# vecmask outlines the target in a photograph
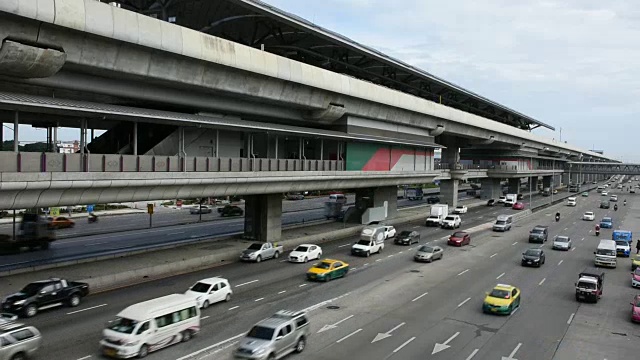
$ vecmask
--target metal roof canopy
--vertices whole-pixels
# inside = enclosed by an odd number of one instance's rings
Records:
[[[100,121],[109,120],[146,122],[151,121],[158,123],[180,126],[187,124],[193,127],[215,128],[249,132],[269,132],[296,135],[304,137],[311,137],[381,143],[434,148],[445,148],[442,146],[434,143],[368,135],[352,134],[329,130],[306,128],[288,125],[270,124],[246,120],[236,117],[191,114],[98,103],[4,92],[0,92],[0,110],[36,113],[42,113],[91,119],[92,118]]]
[[[436,102],[525,130],[531,130],[537,127],[555,128],[463,88],[350,39],[260,1],[255,0],[117,0],[123,8],[134,11],[255,48],[262,48],[266,51],[331,71],[348,75]],[[99,0],[105,2],[111,2],[115,0]]]

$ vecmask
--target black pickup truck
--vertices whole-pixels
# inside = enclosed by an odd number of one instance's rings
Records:
[[[17,314],[26,317],[32,317],[36,315],[38,311],[65,305],[72,307],[79,306],[82,297],[88,295],[89,291],[89,284],[80,282],[73,282],[62,279],[52,278],[52,279],[33,282],[25,286],[22,290],[6,297],[2,303],[2,311]]]

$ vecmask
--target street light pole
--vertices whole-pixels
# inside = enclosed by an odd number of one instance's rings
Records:
[[[553,204],[553,195],[555,188],[555,159],[553,159],[552,164],[552,172],[551,189],[550,188],[551,195],[551,204]]]
[[[532,176],[530,176],[529,179],[529,201],[530,199],[529,205],[529,209],[533,208],[532,207],[532,191],[533,193],[532,184]],[[534,168],[533,163],[533,158],[531,155],[531,160],[530,164],[532,172],[533,172]]]

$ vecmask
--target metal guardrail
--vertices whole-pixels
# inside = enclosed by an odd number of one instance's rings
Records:
[[[39,153],[25,152],[21,153],[3,152],[0,156],[0,172],[20,172],[25,173],[32,172],[241,172],[264,171],[345,171],[345,164],[344,160],[306,160],[294,159],[234,158],[194,157],[140,155],[79,154]]]

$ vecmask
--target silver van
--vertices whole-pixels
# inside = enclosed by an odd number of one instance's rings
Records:
[[[512,223],[512,216],[510,215],[499,215],[496,220],[496,221],[493,226],[493,231],[507,231],[511,229]]]
[[[604,266],[616,268],[617,264],[616,243],[614,240],[602,239],[599,243],[598,247],[594,253],[595,257],[595,266]]]
[[[263,320],[254,325],[247,335],[239,341],[238,345],[234,352],[234,358],[259,360],[268,359],[280,359],[293,352],[300,353],[305,349],[307,340],[310,334],[310,326],[306,312],[296,312],[281,310],[269,318]]]
[[[31,358],[40,346],[42,341],[40,332],[35,327],[26,325],[9,320],[0,320],[0,360],[8,360]]]
[[[339,194],[330,194],[329,197],[328,202],[332,202],[344,204],[347,202],[347,199],[345,195],[343,194],[337,193]]]

